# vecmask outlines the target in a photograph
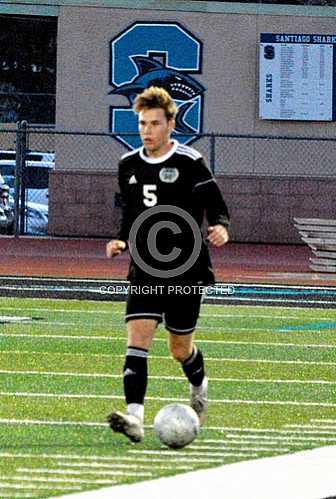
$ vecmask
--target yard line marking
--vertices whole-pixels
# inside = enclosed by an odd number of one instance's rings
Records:
[[[300,332],[298,327],[293,328],[287,324],[278,324],[276,329],[273,327],[246,327],[224,326],[215,325],[211,326],[203,325],[199,323],[195,329],[198,331],[209,331],[213,330],[227,334],[238,332],[256,333],[263,332],[279,335],[280,333],[284,334]],[[49,326],[62,326],[67,327],[72,326],[74,330],[81,329],[81,322],[62,322],[50,320],[42,320],[39,322],[34,322],[34,328]],[[312,329],[306,328],[303,324],[302,329],[304,333],[319,333],[317,332],[330,333],[334,331],[335,327],[331,327],[319,329],[317,328]],[[110,326],[123,328],[125,322],[121,321],[109,321],[106,325]],[[124,337],[114,338],[108,335],[107,339],[124,340]],[[316,318],[321,322],[330,320],[330,318]],[[32,326],[33,320],[27,321],[26,325]],[[217,340],[197,340],[204,342],[214,342]],[[14,323],[14,321],[7,321],[2,324],[7,324]],[[305,318],[301,318],[300,322],[308,320]],[[163,342],[164,338],[155,338]],[[164,329],[164,326],[159,326],[161,330]],[[95,338],[102,338],[102,336],[95,336]],[[94,324],[96,325],[101,324],[96,322]],[[42,336],[52,336],[47,334]],[[75,337],[73,334],[73,336],[69,335],[69,337]],[[26,335],[29,336],[28,332]]]
[[[314,407],[336,407],[336,403],[293,401],[262,400],[227,399],[211,399],[210,402],[214,404],[235,404],[258,405],[288,405]],[[119,395],[83,394],[56,393],[12,392],[0,392],[0,396],[26,397],[31,398],[72,398],[77,399],[81,398],[88,399],[110,399],[108,400],[120,399],[124,400],[124,395]],[[170,397],[154,397],[148,396],[147,400],[157,401],[176,402],[185,403],[190,400],[186,398]]]
[[[200,444],[207,443],[211,443],[217,445],[235,445],[239,446],[244,445],[253,445],[257,444],[259,440],[268,440],[260,442],[263,446],[269,446],[268,450],[272,450],[272,447],[277,446],[277,449],[283,450],[283,446],[288,447],[288,439],[285,439],[285,437],[277,437],[277,439],[272,437],[264,437],[261,436],[257,437],[237,437],[233,438],[228,437],[225,439],[217,439],[219,440],[211,439],[199,439]],[[284,441],[279,443],[279,439]]]
[[[73,485],[65,486],[61,486],[55,485],[51,486],[45,485],[37,485],[31,486],[24,484],[13,484],[6,482],[4,482],[0,480],[0,489],[4,488],[5,489],[11,489],[36,490],[58,490],[62,491],[71,490],[82,490],[82,487]],[[7,497],[16,497],[11,495]],[[32,497],[31,495],[27,497]]]
[[[255,433],[259,435],[260,433],[287,434],[285,435],[292,434],[329,434],[334,435],[334,432],[330,431],[305,430],[276,429],[258,428],[246,428],[224,427],[207,427],[206,430],[212,429],[212,430],[228,432],[238,432],[235,434],[229,433],[233,438],[241,437],[245,435],[239,435],[237,433]],[[276,438],[276,435],[272,435],[272,438]],[[228,437],[228,435],[225,436]]]
[[[33,498],[38,496],[33,495],[30,493],[24,494],[26,493],[20,493],[16,494],[10,493],[10,494],[2,492],[1,493],[1,497],[4,498],[16,499],[17,498]],[[8,490],[8,487],[4,487],[4,489]],[[1,489],[2,489],[1,485],[0,488]]]
[[[232,444],[236,443],[240,445],[243,444],[244,446],[245,442],[241,442],[240,440],[227,439],[205,439],[199,438],[199,440],[198,440],[201,444],[206,443],[211,443],[220,445],[223,444]],[[274,441],[264,442],[261,444],[266,445],[270,445],[270,446],[274,445],[278,445],[278,443],[275,439]],[[263,437],[268,439],[274,437]],[[251,437],[246,437],[244,438],[248,439]],[[260,437],[253,437],[255,439]],[[254,443],[255,445],[255,442],[251,442]],[[234,437],[237,438],[239,437]]]
[[[85,373],[65,372],[43,371],[29,371],[21,370],[23,371],[13,370],[0,370],[0,374],[7,374],[18,375],[22,374],[27,375],[55,376],[66,377],[83,377],[94,378],[121,379],[121,374]],[[215,378],[209,377],[209,381],[216,382],[233,382],[256,383],[266,383],[311,384],[321,384],[332,385],[336,384],[336,381],[322,380],[314,380],[270,379],[265,379],[231,378],[227,377],[219,378]],[[164,376],[148,375],[148,379],[170,380],[177,381],[186,381],[186,376]]]
[[[37,497],[36,495],[32,495],[31,493],[24,494],[26,493],[17,493],[19,494],[7,493],[1,492],[1,497],[4,498],[16,499],[23,498],[32,498]],[[4,487],[4,489],[8,490],[8,487]],[[0,488],[1,489],[2,489],[1,485]],[[65,490],[67,490],[66,488]],[[80,488],[79,490],[81,490]]]
[[[12,310],[16,312],[20,310],[34,312],[70,313],[102,315],[124,315],[124,310],[121,311],[117,310],[99,310],[63,309],[56,309],[44,307],[39,308],[31,307],[25,307],[8,306],[0,308],[3,310]],[[301,317],[290,315],[280,315],[264,314],[254,314],[256,313],[249,314],[236,312],[238,313],[229,313],[213,314],[201,313],[200,317],[236,318],[238,317],[252,319],[256,318],[269,319],[281,319],[283,320],[290,319],[302,321],[303,320],[315,320],[317,316],[310,316],[304,315]],[[329,320],[331,316],[319,316],[318,320]],[[293,307],[287,307],[288,311],[292,311]],[[306,310],[299,307],[298,310],[302,311]],[[112,306],[116,304],[116,302],[112,302]],[[264,308],[259,306],[254,308]],[[326,312],[322,308],[321,311]],[[208,305],[202,305],[206,307]],[[215,304],[210,306],[216,306]],[[123,324],[122,319],[121,322]]]
[[[336,419],[312,419],[311,422],[324,423],[335,423],[336,425]]]
[[[228,452],[201,452],[185,451],[181,450],[175,451],[165,449],[161,451],[153,450],[130,450],[129,452],[133,454],[140,454],[157,455],[163,454],[167,456],[167,457],[176,455],[193,456],[205,456],[214,457],[218,456],[225,457],[258,457],[258,453],[250,453]]]
[[[77,463],[69,463],[62,461],[58,461],[56,465],[62,466],[66,468],[104,468],[111,469],[113,466],[113,469],[119,468],[123,469],[124,468],[129,469],[129,468],[133,469],[144,468],[144,469],[148,468],[152,469],[154,468],[159,470],[162,469],[167,469],[171,466],[168,462],[166,466],[162,466],[161,464],[145,464],[117,463],[111,462],[110,464],[99,462],[95,462],[89,463],[84,461]],[[184,465],[178,466],[174,465],[174,469],[189,470],[193,469],[193,467]]]
[[[320,344],[293,343],[273,342],[244,341],[224,340],[207,340],[196,340],[200,343],[206,343],[236,345],[251,345],[285,347],[291,347],[332,349],[336,349],[336,345]],[[125,341],[125,337],[102,336],[76,335],[46,334],[22,333],[1,333],[1,337],[25,337],[34,338],[60,339],[83,340],[97,341],[101,340],[108,341]],[[166,342],[166,338],[156,338],[156,341],[162,342]],[[260,329],[263,331],[269,331],[266,329]],[[238,328],[239,331],[243,330],[242,328]],[[250,331],[252,329],[246,328]]]
[[[93,422],[69,421],[53,421],[43,420],[21,419],[12,419],[0,418],[0,424],[18,425],[22,424],[23,425],[34,425],[67,426],[78,426],[99,427],[107,427],[109,423]]]
[[[251,298],[243,297],[236,297],[231,294],[227,301],[243,302],[256,303],[254,302],[261,303],[277,303],[279,307],[281,303],[293,303],[298,304],[302,303],[302,299],[292,299],[284,298],[286,299],[274,298],[261,298],[255,297]],[[335,305],[335,301],[323,300],[308,300],[304,300],[305,305],[317,305],[315,304],[324,305]],[[208,299],[217,300],[223,300],[224,302],[223,296],[218,296],[212,295],[214,296],[207,296]]]
[[[272,449],[264,447],[239,447],[239,448],[226,445],[215,446],[214,444],[213,446],[207,445],[193,445],[188,448],[198,450],[214,450],[212,451],[223,450],[227,451],[230,450],[239,450],[240,452],[251,451],[261,452],[263,451],[270,452],[273,450]],[[276,450],[280,450],[280,447],[282,452],[289,452],[290,450],[291,449],[285,447],[279,446]]]
[[[81,475],[85,474],[90,475],[90,474],[107,476],[136,476],[151,477],[154,475],[150,472],[139,472],[141,471],[133,472],[129,472],[105,470],[104,471],[90,470],[70,470],[47,468],[31,468],[21,467],[16,469],[16,472],[19,472],[35,474],[44,474],[67,475]]]
[[[261,436],[263,435],[253,436],[233,435],[227,434],[226,436],[230,441],[239,443],[237,442],[242,441],[242,443],[251,441],[251,443],[255,443],[255,440],[259,441],[260,440],[267,440],[270,442],[278,440],[284,443],[287,442],[290,444],[295,445],[295,441],[303,441],[307,442],[322,441],[329,442],[336,441],[336,438],[331,437],[327,438],[328,437],[324,437],[290,436]],[[236,438],[240,440],[235,441]],[[325,432],[328,434],[331,432]],[[267,445],[266,441],[264,445]]]
[[[293,361],[285,360],[257,359],[247,359],[207,357],[207,362],[240,362],[244,363],[248,362],[257,363],[291,364],[300,365],[311,365],[332,366],[336,366],[336,362],[311,361],[291,360]],[[86,357],[113,358],[119,358],[124,359],[125,355],[123,354],[105,354],[101,353],[97,354],[87,353],[79,353],[43,351],[11,350],[1,350],[0,355],[9,354],[21,355],[23,354],[43,356],[44,355],[65,356]],[[151,359],[155,359],[172,360],[168,355],[164,356],[155,355],[151,355]]]
[[[122,461],[130,461],[134,462],[134,457],[124,456],[95,456],[97,455],[89,456],[79,455],[47,454],[18,453],[17,453],[0,452],[0,457],[5,458],[15,459],[19,458],[54,459],[83,460],[85,460],[99,463],[104,462],[108,462],[114,465],[115,461],[119,462]],[[191,462],[195,463],[204,462],[218,462],[222,463],[222,459],[218,458],[208,459],[199,458],[199,459],[186,458],[182,457],[178,458],[171,457],[168,462]],[[148,458],[140,455],[137,459],[139,461],[148,462],[167,463],[167,457],[154,457]]]
[[[251,314],[237,313],[226,313],[214,314],[200,313],[199,318],[205,317],[214,318],[235,318],[240,317],[238,318],[255,319],[268,319],[275,320],[273,319],[280,320],[286,322],[286,320],[296,320],[301,322],[303,320],[316,320],[316,316],[309,316],[305,315],[299,316],[295,315],[273,315],[270,311],[270,314],[254,314],[252,309]],[[329,316],[324,316],[318,317],[318,320],[329,320],[332,318]],[[300,309],[303,311],[306,309]]]
[[[293,430],[287,429],[265,428],[259,428],[247,427],[243,428],[226,426],[205,426],[206,430],[211,431],[215,431],[219,432],[224,433],[226,438],[230,435],[234,438],[239,438],[244,435],[244,433],[248,433],[249,438],[251,433],[256,433],[259,437],[259,434],[263,433],[270,434],[270,433],[277,434],[299,434],[299,435],[307,433],[312,434],[334,434],[334,432],[330,432],[310,430]],[[272,435],[272,438],[277,438],[274,436]],[[241,432],[243,435],[239,435]]]
[[[45,420],[23,419],[0,419],[0,423],[17,425],[16,424],[30,425],[71,426],[83,426],[102,427],[106,428],[109,424],[105,423],[85,421],[49,421]],[[325,432],[315,431],[313,432],[305,430],[303,431],[289,431],[284,431],[287,435],[289,432],[294,433],[319,433],[334,434],[330,431]],[[251,438],[253,437],[245,437],[242,435],[226,435],[227,438]],[[296,437],[288,437],[287,438],[305,439],[308,437]],[[153,425],[145,425],[145,428],[153,428]],[[270,437],[258,436],[253,438],[268,438]],[[272,436],[271,438],[276,439],[281,437]],[[206,427],[207,430],[214,429]],[[279,432],[283,430],[273,430]],[[223,428],[214,428],[217,430]],[[206,442],[206,440],[201,440],[202,442]],[[47,457],[51,454],[46,454]],[[7,457],[11,455],[6,454]],[[0,454],[0,457],[4,455]],[[36,454],[32,454],[33,456]],[[122,459],[121,457],[118,459]],[[65,457],[66,455],[62,456]]]
[[[46,320],[42,319],[41,321],[33,323],[34,327],[42,327],[46,325],[51,325],[64,326],[68,327],[69,326],[74,326],[78,328],[80,328],[80,323],[78,322],[62,322],[50,320]],[[32,323],[29,323],[30,326],[32,326]]]
[[[331,430],[336,429],[336,426],[334,425],[323,425],[305,424],[301,425],[297,424],[290,424],[286,425],[286,428],[295,428],[302,429],[300,428],[324,429],[329,429]]]
[[[101,479],[95,480],[89,480],[78,478],[69,478],[71,477],[65,479],[61,478],[46,477],[44,478],[40,477],[36,477],[21,475],[7,475],[0,478],[8,481],[9,480],[21,481],[38,482],[44,482],[49,483],[47,482],[64,483],[77,483],[95,485],[97,484],[102,485],[112,485],[118,482],[115,480],[105,480]]]
[[[49,338],[64,339],[68,339],[83,340],[81,339],[90,340],[105,340],[112,341],[121,340],[125,341],[125,337],[118,337],[120,338],[109,336],[100,336],[78,335],[72,335],[50,334],[45,334],[23,333],[1,333],[1,337],[29,337],[33,339],[38,338],[44,338],[51,339]],[[159,339],[162,341],[164,340]]]

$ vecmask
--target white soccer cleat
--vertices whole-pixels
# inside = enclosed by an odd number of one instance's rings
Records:
[[[108,423],[113,431],[121,433],[128,437],[131,442],[139,442],[143,441],[144,437],[144,429],[140,419],[135,416],[131,414],[124,414],[118,411],[114,411],[107,418]]]
[[[197,386],[190,385],[191,400],[190,403],[191,406],[199,417],[200,425],[202,425],[207,417],[208,407],[208,381],[207,377],[204,377],[202,384],[203,385]]]

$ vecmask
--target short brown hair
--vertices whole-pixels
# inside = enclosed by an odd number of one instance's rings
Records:
[[[177,113],[177,107],[174,101],[168,92],[164,89],[160,87],[151,86],[143,91],[142,93],[137,96],[134,102],[133,109],[136,113],[140,113],[142,110],[147,109],[160,108],[164,110],[165,115],[167,119],[174,119]]]

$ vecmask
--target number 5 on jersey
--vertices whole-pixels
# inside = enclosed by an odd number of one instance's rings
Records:
[[[157,189],[157,185],[153,184],[145,184],[143,187],[143,193],[144,197],[143,201],[146,207],[154,207],[157,203],[157,196],[155,192]]]

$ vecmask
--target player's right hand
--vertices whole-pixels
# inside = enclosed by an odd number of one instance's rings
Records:
[[[106,257],[111,258],[118,255],[123,252],[126,248],[126,244],[125,241],[119,240],[112,240],[107,243],[106,248]]]

